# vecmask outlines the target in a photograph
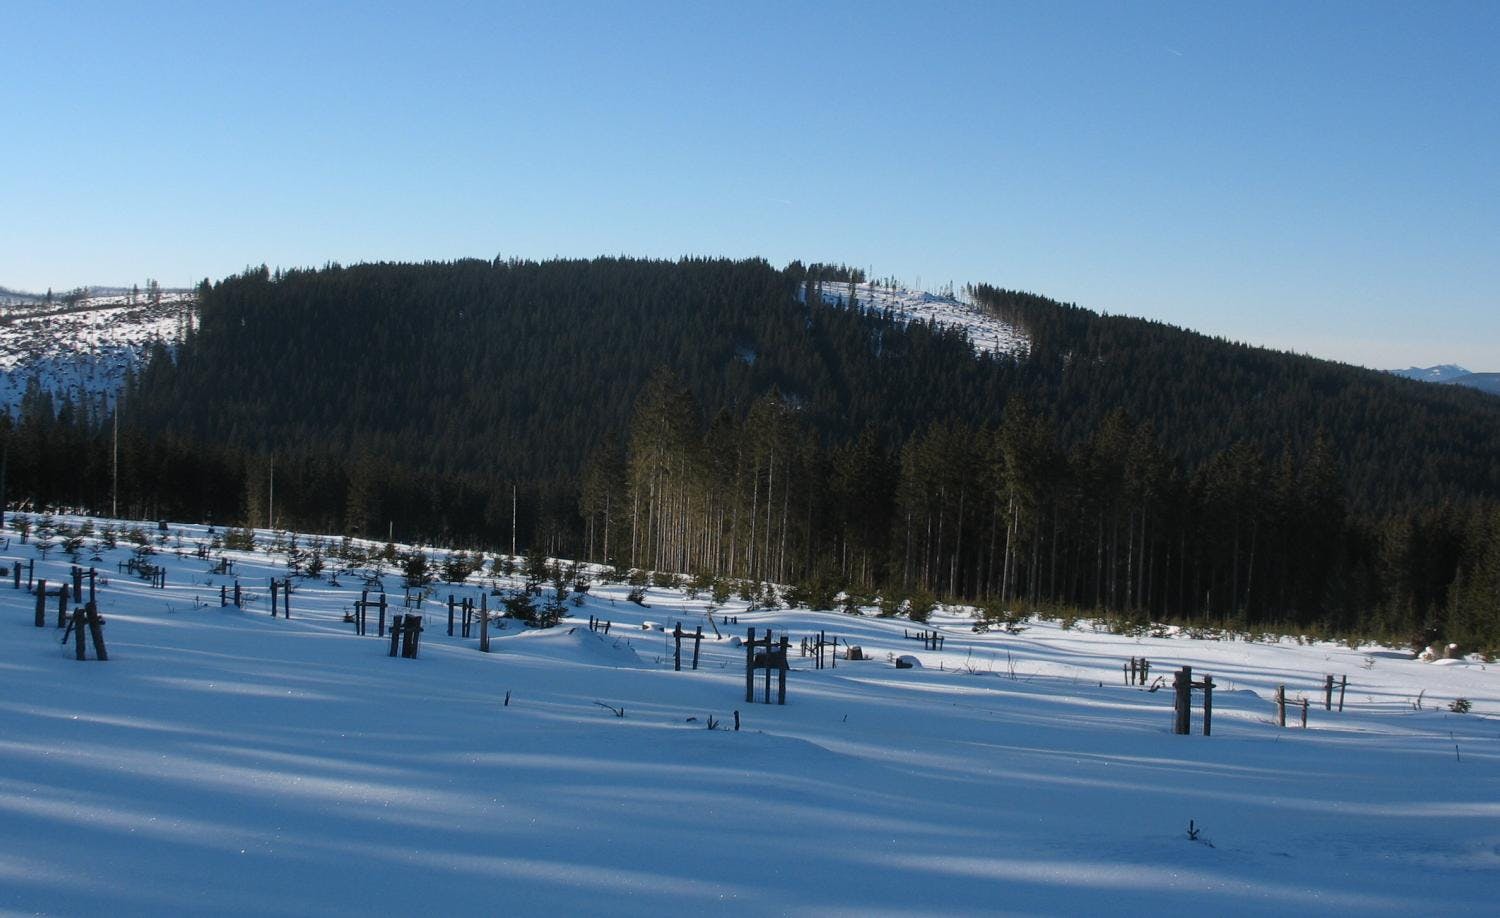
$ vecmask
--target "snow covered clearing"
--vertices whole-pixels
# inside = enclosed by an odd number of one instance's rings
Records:
[[[1019,358],[1026,356],[1029,350],[1029,341],[1021,330],[985,312],[975,305],[951,296],[879,284],[836,282],[829,281],[822,285],[822,297],[825,303],[842,307],[854,302],[863,310],[875,314],[887,314],[900,323],[931,322],[942,328],[957,328],[964,331],[978,353],[1004,354]]]
[[[1475,659],[1426,665],[1392,649],[1119,635],[1032,621],[1021,634],[977,633],[958,611],[935,616],[942,652],[904,637],[912,622],[800,610],[750,611],[734,600],[716,618],[722,639],[705,618],[706,600],[652,588],[643,608],[624,600],[629,587],[595,584],[561,627],[541,631],[495,622],[491,654],[447,631],[447,595],[479,599],[494,578],[431,586],[419,659],[392,658],[374,630],[360,638],[343,619],[365,582],[353,572],[296,581],[290,620],[269,615],[268,580],[287,574],[283,556],[225,551],[246,594],[245,608],[219,607],[220,587],[235,583],[194,553],[205,527],[149,528],[166,589],[119,570],[133,546],[81,554],[96,569],[110,661],[77,662],[54,627],[34,628],[35,597],[0,579],[0,912],[133,915],[182,913],[314,915],[715,911],[782,914],[1053,913],[1360,914],[1493,913],[1500,857],[1500,670]],[[1159,675],[1185,664],[1217,680],[1212,737],[1172,735],[1171,693],[1124,685],[1122,663],[1144,654]],[[793,648],[786,706],[745,703],[744,652],[732,639],[751,627],[790,631]],[[706,631],[700,670],[673,672],[670,635],[640,629],[646,620]],[[820,629],[874,657],[819,670],[796,647]],[[6,559],[36,560],[36,575],[54,583],[69,575],[69,559],[9,533]],[[1270,698],[1277,684],[1314,700],[1308,729],[1277,727]],[[1344,713],[1322,710],[1323,676],[1349,678]],[[384,575],[396,612],[403,612],[399,574]],[[588,630],[589,615],[612,622],[608,636]],[[914,654],[921,668],[895,669],[895,654]],[[1473,703],[1467,715],[1447,710],[1458,697]]]
[[[67,396],[78,402],[102,396],[112,399],[122,386],[126,370],[137,366],[158,341],[171,346],[181,341],[194,319],[195,299],[190,291],[164,291],[158,303],[141,296],[114,294],[84,297],[75,302],[22,300],[9,296],[0,309],[0,405],[15,408],[33,378],[56,398]]]

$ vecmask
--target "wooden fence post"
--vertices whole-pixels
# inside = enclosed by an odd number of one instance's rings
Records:
[[[73,614],[72,627],[74,632],[73,636],[75,645],[75,660],[80,661],[86,661],[86,648],[84,631],[86,626],[86,615],[84,607],[77,607]]]
[[[1205,676],[1203,684],[1203,736],[1211,736],[1212,702],[1214,684],[1211,676]]]
[[[694,643],[692,668],[695,672],[698,669],[700,646],[703,635],[701,625],[698,625],[694,637]]]
[[[1184,666],[1177,673],[1174,680],[1174,733],[1180,735],[1190,734],[1191,707],[1191,667]]]
[[[84,607],[95,650],[97,661],[108,661],[108,656],[103,637],[102,624],[97,611],[97,606],[94,602]]]
[[[1305,696],[1302,698],[1301,723],[1301,727],[1306,730],[1308,717],[1308,700]]]
[[[746,652],[746,703],[754,703],[754,668],[753,664],[756,629],[750,626],[745,644]]]
[[[1334,682],[1334,677],[1330,674],[1325,676],[1324,692],[1325,698],[1325,711],[1332,710],[1332,697]]]
[[[451,637],[454,631],[455,607],[455,598],[453,594],[450,594],[447,603],[447,635]]]
[[[1285,685],[1278,685],[1275,694],[1275,701],[1277,712],[1278,725],[1284,728],[1286,724]]]
[[[36,591],[35,627],[44,628],[46,617],[45,598],[46,579],[37,580]]]
[[[482,593],[481,598],[480,623],[480,651],[486,653],[490,653],[490,643],[488,623],[487,593]]]
[[[680,671],[681,667],[681,649],[682,631],[680,621],[674,624],[673,638],[674,636],[674,671]]]
[[[785,662],[777,668],[778,678],[778,705],[785,705],[787,666]],[[788,660],[789,644],[789,637],[784,633],[780,641],[781,657],[783,661]],[[768,672],[768,685],[769,683],[769,670]]]
[[[1338,711],[1341,713],[1344,707],[1345,692],[1347,687],[1347,676],[1346,674],[1341,677],[1339,696]]]

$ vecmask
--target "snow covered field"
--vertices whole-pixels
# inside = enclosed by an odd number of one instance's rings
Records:
[[[1028,353],[1030,343],[1022,331],[984,312],[974,305],[950,296],[898,287],[892,288],[879,284],[857,283],[852,285],[852,298],[865,312],[888,313],[899,322],[932,322],[941,327],[963,329],[977,352],[1006,354],[1020,358]],[[822,299],[829,305],[848,306],[851,299],[851,284],[827,281],[822,288]]]
[[[1425,665],[1389,649],[1122,636],[1034,621],[1021,634],[975,633],[964,615],[937,615],[942,653],[902,637],[910,621],[793,610],[748,612],[734,600],[720,614],[739,618],[705,644],[700,671],[673,672],[670,639],[641,623],[705,625],[704,601],[653,588],[643,608],[625,601],[626,586],[595,585],[560,628],[495,630],[492,654],[446,632],[446,596],[479,596],[484,583],[433,584],[420,659],[388,658],[386,640],[356,636],[342,618],[363,583],[354,574],[297,583],[290,620],[270,617],[267,585],[286,565],[262,552],[225,552],[249,597],[243,609],[219,607],[220,576],[193,553],[204,528],[175,527],[155,558],[168,571],[165,591],[117,569],[131,545],[98,553],[99,587],[110,661],[77,662],[52,626],[33,627],[34,597],[0,579],[0,913],[147,915],[194,913],[262,915],[685,913],[694,912],[879,915],[943,913],[1494,914],[1500,860],[1500,669],[1474,660]],[[1121,664],[1144,654],[1161,675],[1184,663],[1217,680],[1213,737],[1171,733],[1171,693],[1124,685]],[[786,707],[744,702],[744,650],[731,645],[750,626],[790,631],[794,647]],[[816,671],[795,645],[818,629],[860,646],[875,659]],[[1270,698],[1276,684],[1314,699],[1308,730],[1276,727]],[[1325,673],[1349,676],[1345,712],[1322,711],[1321,684]],[[56,548],[35,572],[55,583],[71,566]],[[6,559],[37,559],[37,550],[10,533]],[[887,654],[915,654],[922,668],[895,669]],[[590,614],[613,622],[607,638],[587,629]],[[400,612],[400,577],[383,578]],[[1467,715],[1446,710],[1457,697],[1473,702]]]
[[[194,296],[188,291],[164,291],[158,303],[148,302],[146,298],[115,294],[87,297],[74,304],[20,301],[12,297],[0,307],[0,405],[16,407],[33,378],[56,397],[69,396],[76,402],[101,395],[112,397],[121,388],[126,370],[137,366],[157,342],[173,345],[180,341],[193,319]]]

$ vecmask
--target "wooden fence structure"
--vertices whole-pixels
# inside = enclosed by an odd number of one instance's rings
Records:
[[[672,633],[674,640],[674,671],[682,671],[682,644],[685,639],[693,641],[693,651],[691,663],[691,667],[695,672],[698,668],[700,647],[703,636],[701,625],[696,627],[695,633],[688,633],[683,631],[681,623],[677,622]]]
[[[1150,664],[1148,659],[1144,657],[1137,658],[1132,656],[1127,664],[1122,664],[1126,685],[1146,686],[1149,680]]]
[[[271,617],[278,617],[278,597],[281,601],[284,617],[290,620],[290,598],[292,591],[292,586],[290,576],[279,581],[275,578],[270,579]]]
[[[408,613],[393,616],[390,634],[390,643],[389,656],[411,659],[417,658],[424,617],[418,614]]]
[[[770,704],[772,673],[776,671],[778,685],[777,704],[784,705],[786,693],[786,674],[789,669],[788,655],[789,651],[789,637],[783,633],[778,644],[773,638],[773,631],[768,628],[763,638],[756,639],[756,628],[751,627],[744,645],[746,649],[746,702],[753,703],[755,699],[755,674],[758,669],[765,673],[764,688],[764,703]],[[755,648],[765,648],[758,653]]]
[[[1203,736],[1211,736],[1213,679],[1211,675],[1205,675],[1201,681],[1192,681],[1192,667],[1184,666],[1174,675],[1174,710],[1173,733],[1179,735],[1189,735],[1191,731],[1192,693],[1193,689],[1201,690],[1203,701]]]

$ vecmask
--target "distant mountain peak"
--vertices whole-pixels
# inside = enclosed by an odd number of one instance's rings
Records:
[[[1444,364],[1424,368],[1412,366],[1406,369],[1388,371],[1392,374],[1421,381],[1438,382],[1446,382],[1462,376],[1470,375],[1471,371],[1461,366],[1453,364]]]

